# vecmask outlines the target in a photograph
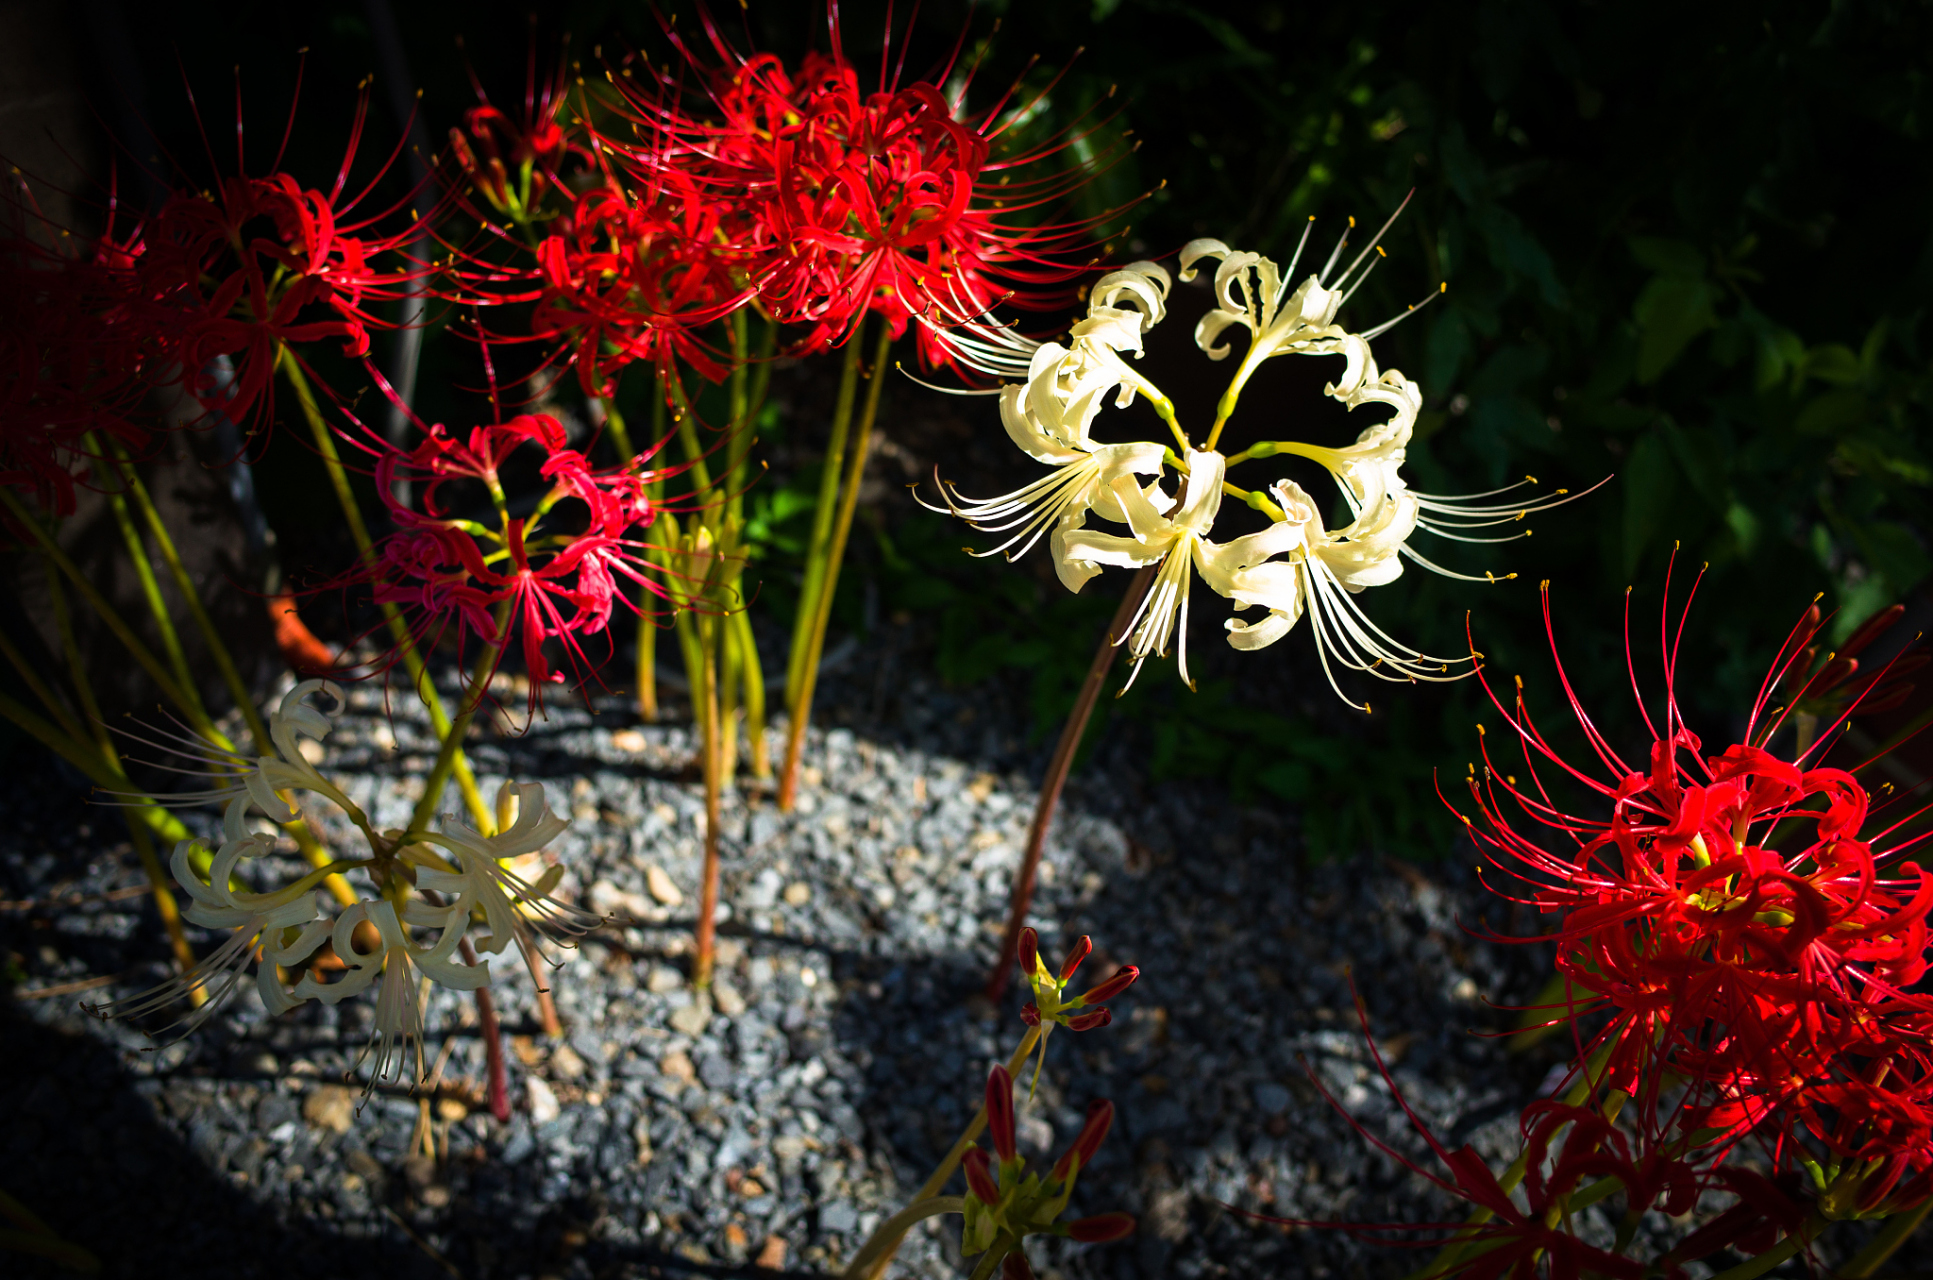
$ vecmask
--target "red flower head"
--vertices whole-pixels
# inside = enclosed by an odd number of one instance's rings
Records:
[[[749,301],[750,291],[736,282],[743,275],[720,231],[717,204],[703,197],[691,179],[671,173],[648,195],[622,191],[614,182],[578,197],[537,249],[541,285],[531,333],[539,337],[563,337],[570,341],[581,384],[588,395],[609,395],[612,375],[633,361],[648,361],[667,376],[675,376],[680,360],[714,383],[723,381],[728,369],[699,331]]]
[[[1665,708],[1642,769],[1626,764],[1571,697],[1573,711],[1603,770],[1598,774],[1564,763],[1529,717],[1520,688],[1511,706],[1486,689],[1518,738],[1521,766],[1506,766],[1489,755],[1470,772],[1469,791],[1485,821],[1470,826],[1497,866],[1534,880],[1533,905],[1556,914],[1557,965],[1573,992],[1558,1017],[1608,1009],[1612,1019],[1593,1043],[1606,1046],[1612,1085],[1643,1098],[1652,1098],[1667,1074],[1694,1083],[1683,1123],[1739,1137],[1764,1122],[1831,1155],[1876,1160],[1899,1152],[1932,1159],[1933,1066],[1927,1050],[1933,1003],[1913,990],[1927,968],[1927,915],[1933,908],[1933,878],[1901,857],[1919,838],[1895,839],[1898,820],[1874,832],[1869,794],[1851,772],[1817,765],[1818,743],[1789,760],[1767,749],[1790,716],[1768,702],[1817,628],[1803,620],[1773,662],[1747,724],[1744,741],[1710,755],[1683,721],[1670,687],[1677,647],[1667,638]],[[1537,767],[1552,764],[1601,798],[1602,814],[1576,817],[1559,809]],[[1556,853],[1510,825],[1507,806],[1565,842]],[[1781,1145],[1786,1160],[1804,1152],[1797,1142]]]
[[[109,441],[131,451],[146,444],[147,431],[135,421],[157,363],[155,346],[129,316],[135,285],[129,263],[142,251],[138,237],[117,243],[111,227],[90,253],[55,253],[44,248],[20,227],[0,231],[0,486],[26,493],[41,511],[58,516],[73,512],[75,484]]]
[[[491,104],[472,72],[479,105],[464,112],[464,126],[449,130],[450,154],[470,189],[481,195],[500,213],[518,224],[541,220],[546,197],[561,187],[559,170],[572,148],[566,130],[557,120],[568,102],[562,61],[540,82],[534,42],[528,54],[522,118],[518,120]]]
[[[750,254],[760,299],[776,318],[808,327],[799,351],[844,343],[867,313],[879,314],[896,338],[917,318],[919,353],[929,367],[954,362],[947,328],[1006,302],[1024,310],[1057,310],[1072,298],[1069,283],[1097,260],[1094,234],[1102,218],[1055,221],[1051,211],[1111,161],[1055,172],[1042,163],[1069,142],[1064,136],[1036,150],[1002,149],[1000,136],[1015,117],[1011,91],[976,116],[965,112],[963,88],[939,89],[957,70],[952,60],[925,79],[903,84],[884,58],[877,90],[866,92],[844,53],[836,4],[828,4],[831,52],[808,54],[793,75],[771,54],[739,54],[706,22],[718,65],[708,65],[671,33],[708,86],[711,111],[691,114],[676,103],[670,78],[646,84],[628,75],[618,83],[654,144],[642,148],[607,142],[646,173],[674,169],[695,174],[733,213],[732,244]]]
[[[428,268],[396,257],[386,270],[375,265],[418,234],[405,226],[390,234],[374,230],[396,212],[395,208],[355,220],[350,217],[394,161],[394,156],[359,194],[344,194],[366,116],[366,94],[359,100],[344,156],[330,191],[309,190],[286,172],[247,177],[238,123],[236,175],[221,180],[212,192],[177,191],[167,199],[147,230],[147,250],[135,262],[141,297],[140,320],[163,342],[178,365],[181,382],[208,412],[259,423],[273,421],[273,376],[286,347],[324,340],[340,341],[344,355],[361,356],[369,350],[369,328],[384,325],[368,304],[403,297]],[[212,368],[220,356],[233,359],[233,378],[218,377]]]
[[[378,602],[400,606],[420,643],[452,628],[502,649],[517,639],[531,683],[533,711],[543,683],[563,681],[544,656],[545,641],[559,640],[574,670],[587,670],[581,639],[606,631],[616,600],[638,610],[618,587],[619,576],[663,597],[666,589],[651,576],[640,535],[657,516],[646,496],[648,458],[611,470],[594,470],[582,454],[567,447],[563,426],[548,415],[521,415],[502,423],[479,427],[460,440],[439,424],[424,426],[424,440],[407,454],[381,454],[375,475],[396,531],[378,545],[373,565],[352,572],[351,581],[369,581]],[[534,505],[510,502],[507,472],[515,468],[538,486]],[[391,497],[400,478],[421,494],[422,511],[402,507]]]

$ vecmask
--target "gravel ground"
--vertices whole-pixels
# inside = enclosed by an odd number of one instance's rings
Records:
[[[995,690],[949,691],[899,668],[900,627],[863,673],[832,676],[805,792],[790,816],[749,788],[728,806],[720,980],[710,1005],[693,997],[684,966],[701,849],[702,799],[686,730],[560,704],[527,735],[479,740],[472,755],[485,778],[541,779],[577,821],[550,853],[567,868],[564,892],[636,923],[595,934],[551,976],[565,1036],[543,1037],[526,974],[499,977],[516,1114],[500,1125],[480,1110],[483,1057],[472,1004],[438,991],[429,1018],[443,1085],[433,1101],[380,1092],[359,1112],[342,1076],[368,1031],[366,1001],[266,1019],[251,995],[191,1040],[159,1048],[133,1029],[86,1019],[77,1002],[137,991],[165,974],[164,952],[118,819],[45,761],[17,754],[0,813],[0,932],[13,991],[0,1067],[0,1184],[103,1257],[106,1275],[559,1277],[833,1271],[930,1168],[971,1113],[988,1065],[1021,1037],[1018,993],[995,1009],[973,999],[994,951],[1045,748],[1002,735],[1024,713]],[[1508,1155],[1517,1111],[1556,1062],[1556,1046],[1517,1055],[1479,1034],[1540,985],[1536,953],[1477,942],[1464,928],[1487,909],[1460,854],[1423,868],[1375,861],[1305,866],[1293,814],[1235,806],[1209,786],[1149,787],[1121,742],[1103,744],[1071,784],[1049,845],[1034,917],[1051,954],[1091,933],[1095,981],[1128,961],[1144,970],[1106,1030],[1059,1034],[1020,1128],[1023,1151],[1052,1160],[1096,1096],[1115,1100],[1118,1126],[1080,1186],[1075,1209],[1137,1213],[1140,1234],[1115,1246],[1034,1245],[1043,1276],[1397,1275],[1417,1261],[1328,1231],[1278,1229],[1231,1215],[1228,1205],[1306,1219],[1429,1220],[1450,1212],[1420,1179],[1366,1147],[1307,1082],[1304,1061],[1374,1134],[1422,1155],[1368,1058],[1348,993],[1352,972],[1399,1086],[1444,1141]],[[380,825],[402,824],[433,745],[400,697],[386,720],[378,688],[356,688],[326,766]],[[908,1240],[901,1275],[959,1276],[957,1218]]]

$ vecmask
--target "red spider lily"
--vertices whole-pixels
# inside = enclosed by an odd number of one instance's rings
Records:
[[[44,249],[20,228],[0,233],[0,485],[27,494],[44,513],[62,517],[75,509],[75,485],[108,438],[129,451],[144,447],[149,433],[135,420],[157,360],[155,346],[129,315],[134,289],[129,263],[142,251],[139,239],[117,242],[111,227],[88,253],[58,254]]]
[[[1822,654],[1817,638],[1825,623],[1816,602],[1806,613],[1788,646],[1801,649],[1780,682],[1780,688],[1794,698],[1793,718],[1831,719],[1856,702],[1862,715],[1872,715],[1897,708],[1911,696],[1915,682],[1907,678],[1926,666],[1933,658],[1914,644],[1878,670],[1861,671],[1859,656],[1904,617],[1904,606],[1896,604],[1874,615],[1854,631],[1836,651]]]
[[[1665,720],[1653,729],[1648,768],[1628,766],[1596,729],[1558,673],[1604,777],[1567,764],[1550,746],[1527,712],[1520,689],[1507,706],[1480,672],[1494,703],[1519,738],[1523,783],[1484,749],[1484,768],[1472,768],[1468,788],[1485,821],[1470,826],[1497,867],[1534,880],[1533,905],[1562,915],[1554,934],[1558,969],[1582,998],[1555,1012],[1564,1018],[1602,1008],[1613,1016],[1594,1042],[1610,1045],[1609,1082],[1651,1104],[1669,1078],[1694,1084],[1682,1123],[1737,1139],[1765,1122],[1799,1143],[1780,1142],[1781,1160],[1801,1158],[1808,1144],[1842,1158],[1933,1157],[1932,1001],[1912,990],[1925,973],[1933,878],[1900,857],[1923,837],[1899,838],[1904,819],[1869,834],[1871,800],[1846,770],[1804,766],[1817,747],[1788,762],[1765,749],[1788,715],[1767,709],[1771,693],[1799,662],[1816,624],[1802,620],[1766,676],[1742,742],[1710,757],[1683,721],[1671,689],[1677,647],[1665,615]],[[1537,767],[1554,766],[1601,797],[1606,817],[1579,817],[1558,809]],[[1558,854],[1510,827],[1506,802],[1569,846]],[[1546,589],[1545,622],[1555,642]]]
[[[1027,222],[1062,202],[1109,161],[1058,173],[1045,163],[1073,140],[1065,135],[1040,149],[996,157],[1000,135],[1035,103],[1013,110],[1011,91],[975,117],[937,87],[953,74],[958,53],[928,79],[902,85],[884,53],[877,90],[862,92],[858,72],[844,55],[836,3],[827,4],[831,52],[808,54],[793,75],[772,55],[739,53],[705,20],[717,64],[709,64],[670,32],[707,88],[709,112],[684,111],[670,78],[615,80],[651,145],[638,148],[610,138],[605,143],[645,174],[673,168],[697,174],[718,197],[746,215],[733,246],[753,253],[761,301],[779,320],[808,326],[799,351],[843,343],[869,311],[882,317],[896,338],[918,316],[920,357],[930,366],[952,362],[947,325],[981,316],[999,302],[1034,311],[1060,308],[1071,298],[1069,283],[1096,261],[1095,231],[1104,218]]]
[[[472,67],[469,74],[479,105],[466,111],[462,127],[449,130],[450,157],[470,191],[480,194],[502,215],[521,225],[547,218],[546,199],[554,192],[563,191],[561,169],[570,154],[585,155],[559,117],[567,110],[568,96],[565,64],[561,58],[540,78],[534,40],[527,52],[525,90],[518,119],[493,105]],[[459,205],[482,222],[490,220],[467,201],[467,192],[460,189],[455,192]]]
[[[563,337],[570,342],[581,385],[590,395],[610,395],[613,374],[640,359],[657,366],[662,376],[675,377],[680,359],[711,382],[723,382],[728,368],[699,332],[749,301],[752,292],[739,284],[728,239],[721,234],[718,202],[708,199],[689,178],[669,173],[649,198],[625,192],[614,182],[577,197],[536,250],[541,287],[530,328],[537,337]]]
[[[1081,963],[1092,950],[1091,939],[1085,934],[1077,941],[1057,976],[1039,957],[1037,932],[1031,928],[1022,929],[1018,944],[1018,960],[1037,998],[1023,1007],[1022,1018],[1029,1026],[1060,1024],[1078,1032],[1111,1024],[1111,1012],[1100,1003],[1121,993],[1139,977],[1138,966],[1122,966],[1113,976],[1076,997],[1063,1000],[1062,993]]]
[[[385,325],[369,304],[402,298],[429,269],[397,252],[419,234],[405,224],[390,233],[376,230],[404,206],[398,205],[365,217],[351,217],[394,162],[400,146],[359,193],[344,195],[367,115],[367,94],[360,95],[342,160],[329,192],[308,188],[285,171],[248,177],[238,121],[236,173],[219,181],[212,192],[176,191],[164,203],[146,230],[147,250],[135,262],[141,300],[140,320],[168,347],[182,383],[208,411],[255,424],[272,422],[274,366],[283,347],[333,339],[351,357],[369,351],[369,329]],[[215,379],[207,370],[222,355],[234,360],[234,379]]]
[[[563,682],[542,653],[546,640],[560,640],[574,671],[587,670],[581,638],[606,632],[616,601],[640,611],[617,587],[620,576],[663,598],[667,589],[651,575],[640,533],[654,522],[658,510],[646,497],[646,485],[659,474],[648,469],[648,456],[611,470],[592,469],[584,455],[567,447],[563,425],[547,415],[520,415],[506,422],[476,428],[460,440],[439,424],[423,426],[424,440],[407,454],[382,453],[375,476],[397,530],[378,545],[372,564],[354,569],[344,582],[370,582],[377,601],[401,606],[418,643],[433,642],[454,627],[459,641],[470,635],[504,649],[517,639],[531,682],[531,710],[535,710],[542,684]],[[528,447],[544,455],[537,467],[541,495],[527,514],[512,516],[503,473],[511,458]],[[450,510],[447,486],[466,481],[482,489],[481,505],[468,516]],[[406,508],[390,497],[399,478],[421,491],[422,512]]]

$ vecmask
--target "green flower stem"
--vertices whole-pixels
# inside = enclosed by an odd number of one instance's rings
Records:
[[[281,348],[278,364],[295,393],[362,559],[366,563],[373,559],[373,545],[353,494],[331,432],[318,407],[313,391],[293,354],[286,345]],[[378,605],[414,688],[429,714],[432,728],[441,742],[450,740],[451,721],[399,609],[389,602]],[[490,829],[491,811],[480,792],[470,765],[458,746],[451,768],[479,830]]]
[[[1913,1234],[1922,1224],[1933,1206],[1933,1197],[1916,1207],[1892,1216],[1878,1234],[1835,1274],[1835,1280],[1865,1280],[1873,1275]]]
[[[134,468],[118,447],[111,446],[127,492],[140,512],[158,551],[193,621],[203,637],[226,688],[249,728],[258,755],[273,750],[265,725],[250,693],[226,645],[203,604],[164,522]]]
[[[122,489],[107,492],[108,505],[125,545],[145,602],[148,606],[179,689],[187,702],[185,709],[190,724],[199,731],[212,736],[216,729],[201,699],[178,634],[171,618],[145,545],[135,525],[126,500],[125,475],[115,466],[116,478],[122,480]]]
[[[185,715],[193,717],[192,705],[171,675],[129,628],[119,615],[33,514],[10,489],[0,488],[0,501],[16,519],[16,525],[26,529],[50,561],[74,586],[130,654],[152,678],[160,692]]]
[[[835,408],[809,537],[800,596],[788,658],[785,688],[788,710],[796,714],[819,592],[826,571],[827,556],[838,497],[838,485],[856,392],[859,369],[859,335],[857,331],[846,344]]]
[[[472,672],[471,691],[464,701],[455,720],[442,735],[437,756],[415,809],[403,843],[428,830],[444,788],[461,759],[461,743],[488,692],[487,683],[496,666],[501,645],[486,644],[478,656]],[[503,635],[512,601],[506,600],[498,605],[494,616],[495,630]],[[486,808],[477,829],[487,835],[495,831],[494,815]]]
[[[102,1267],[99,1259],[87,1249],[61,1239],[46,1222],[20,1202],[0,1190],[0,1216],[13,1223],[13,1229],[0,1228],[0,1250],[11,1250],[41,1256],[69,1269],[88,1274],[98,1273]]]
[[[843,1280],[873,1280],[884,1272],[904,1236],[907,1227],[892,1230],[900,1214],[877,1227],[843,1275]],[[913,1204],[928,1202],[939,1195],[957,1170],[965,1154],[986,1127],[987,1115],[983,1101],[974,1116],[955,1143],[913,1198]],[[1017,1074],[1041,1040],[1041,1026],[1031,1026],[1006,1064],[1010,1077]],[[869,1270],[861,1270],[859,1259],[874,1257]]]
[[[937,1196],[920,1200],[908,1205],[880,1226],[858,1255],[854,1257],[848,1266],[846,1274],[850,1276],[862,1275],[877,1261],[882,1241],[890,1240],[896,1242],[917,1223],[926,1219],[948,1213],[963,1213],[965,1206],[964,1196]]]
[[[739,609],[729,616],[739,654],[745,714],[745,730],[750,749],[753,774],[760,779],[770,778],[772,770],[765,735],[767,717],[764,677],[748,609]]]
[[[87,735],[80,724],[40,678],[38,672],[4,633],[0,631],[0,656],[4,656],[13,666],[29,689],[40,701],[52,720],[51,728],[57,728],[60,733],[76,741],[84,740]]]
[[[75,765],[106,790],[131,794],[135,790],[105,729],[97,703],[83,666],[58,576],[49,571],[47,579],[63,651],[82,713],[95,728],[91,743],[78,732],[70,737],[10,698],[0,693],[0,712]],[[149,883],[159,917],[181,971],[186,974],[197,962],[184,931],[170,880],[155,855],[148,829],[152,825],[173,841],[188,838],[188,832],[173,814],[152,805],[138,805],[122,810],[133,845]],[[25,677],[30,671],[11,644],[6,647],[7,656]],[[196,1007],[206,1001],[205,993],[190,992]]]
[[[714,621],[715,646],[718,681],[719,749],[720,787],[732,785],[735,779],[738,750],[738,718],[742,688],[743,662],[736,628],[729,619],[745,612],[741,599],[740,606]]]
[[[789,811],[795,800],[800,762],[833,602],[868,457],[871,431],[875,420],[892,340],[889,326],[881,325],[870,368],[866,372],[869,382],[865,406],[849,452],[844,484],[830,541],[826,549],[805,652],[799,668],[796,694],[788,683],[789,715],[786,754],[779,781],[778,806]]]
[[[1712,1280],[1752,1280],[1778,1266],[1808,1245],[1822,1232],[1827,1224],[1826,1219],[1815,1213],[1772,1248],[1740,1265],[1719,1273]]]
[[[969,1280],[989,1280],[1009,1252],[1016,1248],[1018,1243],[1011,1234],[1003,1231],[983,1254],[970,1275]]]

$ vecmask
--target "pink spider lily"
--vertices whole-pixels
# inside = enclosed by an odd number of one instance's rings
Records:
[[[582,452],[568,448],[562,423],[550,416],[524,414],[456,436],[439,424],[423,425],[424,440],[407,453],[369,445],[377,454],[376,479],[395,531],[377,545],[373,559],[333,585],[369,584],[377,602],[399,606],[418,645],[434,644],[453,631],[460,648],[470,636],[503,650],[517,643],[531,681],[530,711],[539,705],[542,685],[564,682],[543,653],[546,641],[558,640],[572,669],[584,677],[592,665],[581,644],[584,637],[605,634],[618,601],[637,614],[643,609],[619,588],[621,578],[662,599],[669,595],[642,537],[659,512],[646,487],[668,471],[651,470],[649,455],[611,469],[594,469]],[[535,502],[513,500],[505,488],[505,469],[534,452],[539,485]],[[398,478],[420,493],[421,511],[404,506],[393,498]]]

